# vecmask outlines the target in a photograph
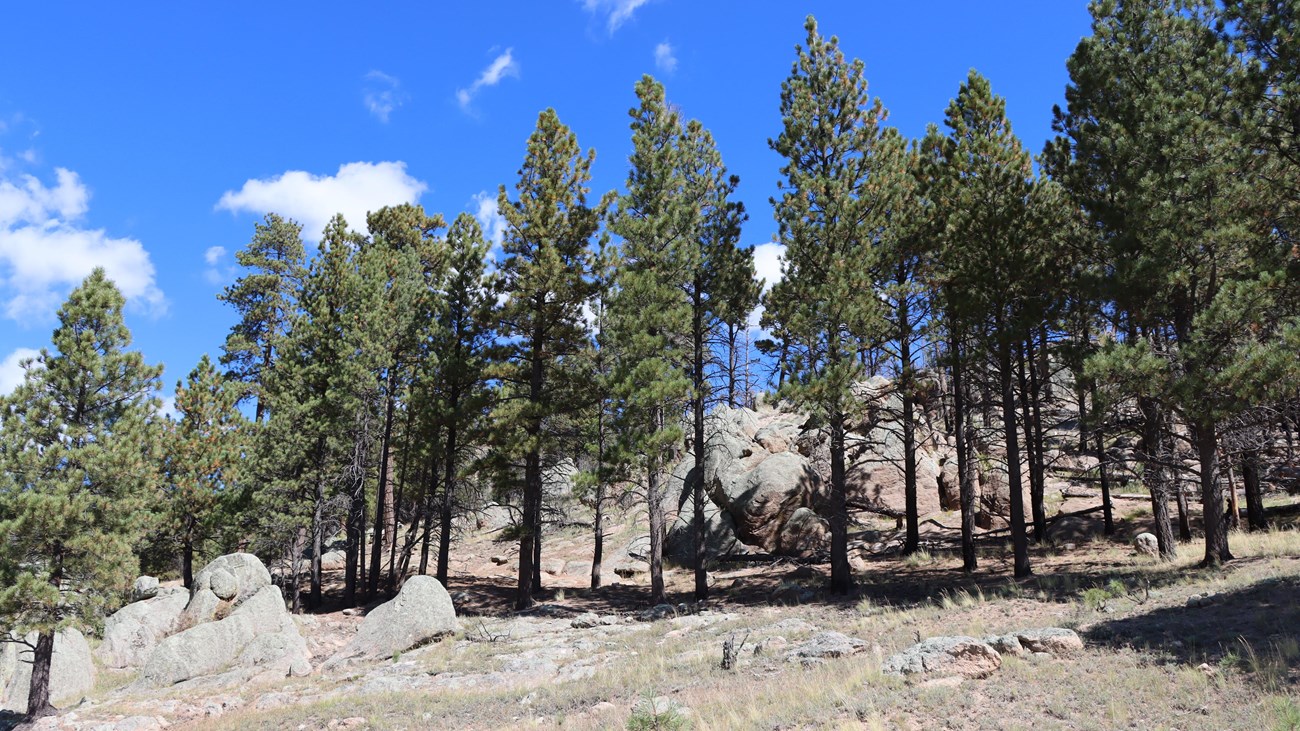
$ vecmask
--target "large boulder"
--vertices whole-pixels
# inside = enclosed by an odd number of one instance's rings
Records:
[[[279,589],[268,584],[240,603],[228,616],[216,621],[205,622],[164,639],[150,655],[137,682],[144,687],[164,687],[199,677],[223,674],[232,682],[245,682],[258,676],[270,678],[311,673],[310,653],[285,605]]]
[[[227,609],[237,606],[266,587],[272,585],[271,575],[263,563],[255,555],[247,553],[233,553],[216,558],[193,577],[190,600],[182,616],[181,625],[188,627],[212,621],[224,604]]]
[[[367,614],[356,634],[346,647],[328,661],[327,665],[335,665],[349,660],[383,658],[425,644],[430,641],[457,631],[459,626],[452,599],[441,583],[431,576],[417,575],[408,579],[396,597],[392,600],[376,607]]]
[[[1145,532],[1137,535],[1134,540],[1134,546],[1138,553],[1150,556],[1159,556],[1159,546],[1157,536],[1149,532]]]
[[[176,629],[179,619],[189,600],[188,595],[182,590],[162,594],[149,599],[129,604],[105,619],[103,641],[94,653],[105,666],[115,668],[132,668],[142,666],[156,647],[165,637]]]
[[[793,512],[783,525],[778,537],[777,552],[783,555],[809,557],[825,552],[829,547],[829,530],[822,518],[809,508],[801,507]]]
[[[737,538],[735,523],[730,514],[706,498],[704,511],[705,525],[705,552],[710,559],[729,554],[747,553],[752,549]],[[671,521],[665,543],[665,558],[681,566],[694,566],[694,502],[687,494],[684,505]]]
[[[771,550],[777,546],[779,533],[785,522],[798,508],[812,505],[820,493],[821,480],[801,455],[791,452],[782,452],[768,457],[748,471],[729,470],[718,474],[706,487],[712,500],[726,510],[735,522],[738,537],[744,542]]]
[[[77,701],[94,686],[97,674],[87,639],[76,629],[68,628],[55,633],[50,678],[50,700],[56,706]],[[0,643],[0,689],[4,693],[0,698],[0,709],[21,712],[26,710],[30,688],[32,652],[26,646],[13,642]],[[34,645],[38,635],[33,632],[24,637],[25,641]]]
[[[925,640],[902,652],[889,657],[882,666],[882,671],[888,675],[936,678],[954,677],[977,678],[986,677],[1001,667],[1001,656],[989,643],[971,637],[958,636],[954,637],[936,637]]]
[[[134,581],[132,591],[132,598],[137,601],[155,597],[159,592],[160,585],[159,581],[156,577],[144,575],[139,577]]]
[[[960,509],[960,476],[957,460],[955,456],[951,458],[945,458],[940,464],[940,469],[936,483],[941,510],[952,511]]]

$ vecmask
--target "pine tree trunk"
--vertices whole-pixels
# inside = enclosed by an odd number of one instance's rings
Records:
[[[396,398],[394,392],[396,367],[391,367],[387,379],[385,413],[380,453],[380,472],[378,482],[373,541],[367,587],[367,596],[372,599],[378,594],[379,582],[382,571],[382,560],[385,549],[389,523],[392,518],[393,488],[390,478],[390,445],[392,433]]]
[[[1145,454],[1143,480],[1152,495],[1153,518],[1161,560],[1172,561],[1177,557],[1177,547],[1174,537],[1168,509],[1168,501],[1169,497],[1162,467],[1154,461],[1159,457],[1163,421],[1160,416],[1158,406],[1154,400],[1142,396],[1137,401],[1143,420],[1142,450]]]
[[[692,532],[694,537],[694,596],[697,601],[705,600],[708,595],[708,580],[706,568],[706,541],[704,469],[706,448],[704,423],[705,395],[704,310],[701,291],[703,286],[697,273],[694,285],[693,322],[693,398],[692,402],[694,447],[693,451],[695,479],[692,490],[693,518]]]
[[[593,553],[590,583],[591,589],[600,589],[602,580],[602,572],[604,532],[603,526],[604,514],[604,484],[602,475],[598,479],[595,491],[595,502],[593,524]],[[601,449],[601,457],[597,459],[603,463],[603,449]]]
[[[1032,369],[1032,355],[1027,351],[1027,343],[1021,351],[1017,366],[1020,394],[1021,418],[1024,436],[1024,448],[1030,487],[1030,503],[1034,532],[1033,539],[1036,544],[1045,541],[1046,520],[1043,502],[1043,491],[1038,482],[1035,467],[1035,454],[1030,403],[1030,389],[1026,371]],[[1028,361],[1030,368],[1025,368]]]
[[[1003,429],[1005,442],[1010,500],[1011,533],[1014,557],[1014,577],[1019,578],[1032,574],[1029,562],[1023,499],[1023,488],[1021,476],[1019,448],[1015,412],[1015,396],[1013,383],[1011,343],[1004,333],[999,344],[999,371],[1001,391]],[[1000,322],[998,332],[1004,332]]]
[[[1242,475],[1245,493],[1247,510],[1247,526],[1250,531],[1262,531],[1268,528],[1262,500],[1260,463],[1258,451],[1250,450],[1245,453],[1242,468]]]
[[[900,369],[899,387],[902,397],[902,431],[903,445],[906,535],[903,548],[904,555],[912,554],[919,549],[919,512],[917,486],[916,448],[912,383],[911,325],[906,294],[899,294],[897,310]],[[900,267],[898,274],[900,282],[904,281],[905,273]]]
[[[1178,517],[1179,533],[1179,541],[1184,543],[1192,541],[1192,535],[1190,521],[1190,511],[1186,491],[1180,481],[1174,481],[1173,488],[1175,491],[1176,505]]]
[[[666,599],[663,571],[663,557],[664,525],[665,521],[661,480],[658,460],[653,457],[648,460],[646,497],[648,505],[650,539],[649,552],[649,571],[651,583],[651,603],[656,604],[664,603]]]
[[[966,385],[962,372],[962,356],[956,335],[951,335],[950,353],[952,363],[953,421],[958,463],[959,483],[959,497],[961,517],[961,540],[964,572],[972,572],[977,569],[978,561],[974,540],[976,493],[973,465],[970,457],[967,398],[965,393]]]
[[[1224,501],[1218,482],[1218,448],[1216,424],[1207,420],[1193,425],[1193,435],[1198,452],[1205,541],[1205,555],[1201,565],[1205,567],[1215,567],[1233,558],[1229,550],[1224,517]]]
[[[58,711],[50,702],[50,678],[55,636],[53,630],[39,632],[33,655],[27,710],[28,718],[33,719],[54,715]]]
[[[1230,461],[1226,465],[1226,472],[1228,492],[1228,530],[1236,530],[1240,529],[1240,511],[1233,467]]]
[[[456,485],[456,469],[457,429],[455,421],[458,416],[453,416],[448,425],[444,482],[440,512],[440,526],[437,571],[437,579],[445,588],[448,584],[449,560],[454,500]],[[452,415],[457,415],[458,400],[454,395],[450,402]]]
[[[310,601],[312,608],[317,610],[321,607],[323,600],[322,589],[321,562],[324,543],[323,507],[324,501],[324,489],[323,480],[318,476],[315,486],[315,494],[312,524],[312,558],[310,570]]]
[[[848,558],[848,516],[845,459],[845,438],[844,415],[837,410],[831,416],[829,425],[830,431],[831,482],[830,491],[831,567],[830,589],[834,594],[847,595],[853,590],[854,583]]]
[[[183,540],[182,555],[182,572],[183,586],[187,589],[191,589],[193,585],[193,567],[194,547],[193,543],[194,521],[193,515],[187,519],[187,525]]]
[[[1102,420],[1098,414],[1096,388],[1095,384],[1090,384],[1089,389],[1093,408],[1092,415],[1095,425],[1095,456],[1097,460],[1103,504],[1104,534],[1108,536],[1113,535],[1115,531],[1110,485],[1108,474],[1104,432]],[[1084,430],[1083,424],[1085,403],[1082,391],[1080,391],[1080,428],[1082,434]]]

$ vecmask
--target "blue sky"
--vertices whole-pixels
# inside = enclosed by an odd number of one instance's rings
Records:
[[[1063,98],[1066,59],[1089,27],[1085,0],[943,0],[828,2],[688,2],[684,0],[554,0],[546,2],[247,3],[16,3],[3,10],[7,38],[0,46],[0,393],[13,388],[19,357],[48,344],[55,311],[69,290],[96,266],[105,266],[128,296],[128,322],[149,362],[164,363],[166,392],[207,352],[216,356],[235,315],[214,297],[234,276],[232,254],[249,240],[254,222],[272,209],[305,223],[310,240],[335,210],[359,227],[365,210],[410,200],[451,217],[466,209],[493,225],[495,188],[512,184],[538,112],[550,105],[596,155],[592,199],[623,183],[630,146],[627,114],[636,80],[647,72],[665,82],[670,100],[711,128],[751,215],[741,240],[758,248],[760,268],[770,281],[780,274],[770,205],[781,161],[766,145],[779,131],[779,88],[792,63],[806,13],[815,13],[824,33],[838,35],[847,54],[864,59],[871,90],[890,109],[890,123],[911,137],[937,121],[970,68],[977,68],[1005,98],[1013,127],[1035,153],[1050,134],[1051,108]]]

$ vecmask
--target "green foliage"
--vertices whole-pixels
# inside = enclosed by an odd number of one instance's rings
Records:
[[[123,296],[98,268],[70,296],[59,312],[51,350],[46,350],[26,365],[23,383],[0,403],[0,584],[0,623],[19,636],[31,631],[52,632],[65,627],[94,628],[139,572],[136,545],[143,535],[150,494],[157,481],[158,426],[156,393],[161,367],[146,365],[140,353],[129,349],[132,338],[122,319]]]

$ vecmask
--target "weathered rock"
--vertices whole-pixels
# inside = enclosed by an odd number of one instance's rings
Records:
[[[710,499],[705,500],[705,555],[711,559],[721,555],[746,553],[752,550],[737,537],[735,523],[730,514]],[[694,504],[689,493],[694,484],[688,481],[685,486],[687,492],[683,496],[684,504],[671,523],[665,540],[665,558],[679,566],[692,566],[694,562]]]
[[[937,677],[958,676],[969,678],[983,678],[996,671],[1001,665],[1001,656],[990,644],[970,637],[959,636],[930,638],[888,658],[882,666],[882,671],[888,675]]]
[[[419,575],[409,578],[394,599],[378,606],[367,614],[355,636],[342,651],[329,660],[328,664],[332,665],[358,658],[382,658],[416,647],[443,636],[454,633],[460,628],[451,598],[441,583],[431,576]]]
[[[1159,550],[1158,539],[1153,533],[1145,532],[1137,535],[1134,540],[1134,546],[1138,553],[1150,556],[1159,556]]]
[[[213,620],[220,605],[225,601],[236,606],[272,583],[270,574],[260,559],[250,553],[235,553],[219,557],[206,566],[194,577],[191,589],[191,599],[181,620],[183,626],[193,626]]]
[[[797,508],[812,505],[815,497],[820,491],[821,479],[809,466],[807,460],[794,453],[785,452],[769,456],[751,470],[736,475],[720,476],[707,486],[712,500],[726,509],[735,522],[738,537],[746,543],[771,549],[776,547],[779,531],[785,521]]]
[[[176,629],[178,621],[188,602],[188,596],[183,592],[163,594],[150,599],[129,604],[105,619],[103,641],[95,651],[96,656],[105,666],[115,668],[132,668],[142,666],[160,642]]]
[[[816,597],[816,592],[796,582],[783,581],[773,591],[769,597],[769,601],[774,604],[785,605],[796,605],[808,603]]]
[[[794,647],[787,655],[788,659],[801,662],[821,660],[851,656],[866,651],[868,644],[863,640],[832,631],[827,631],[818,634]]]
[[[346,552],[341,550],[332,550],[321,554],[321,571],[335,571],[344,569],[346,565]]]
[[[270,676],[304,675],[310,672],[310,653],[285,605],[279,589],[273,586],[265,586],[237,606],[230,615],[218,621],[205,622],[164,639],[149,657],[137,682],[145,687],[163,687],[191,679],[237,669]],[[247,680],[243,677],[231,680]]]
[[[159,581],[156,577],[148,576],[140,576],[134,581],[132,589],[132,597],[136,601],[152,598],[158,595],[159,587]]]
[[[1020,631],[1015,634],[1021,645],[1028,651],[1033,653],[1044,652],[1054,655],[1069,655],[1083,650],[1084,646],[1082,641],[1078,634],[1071,630],[1062,628],[1044,628]]]
[[[956,458],[944,460],[941,464],[939,473],[936,479],[936,484],[941,510],[951,511],[960,509],[960,477]]]
[[[87,640],[77,629],[68,628],[55,634],[50,676],[50,700],[57,705],[77,701],[95,685],[97,672]],[[0,709],[22,712],[26,711],[30,687],[32,666],[30,662],[33,653],[26,647],[12,642],[5,642],[0,645],[0,689],[4,693],[0,700]],[[34,645],[38,634],[32,631],[23,639]]]
[[[1026,650],[1022,645],[1018,636],[1015,633],[986,637],[984,641],[991,646],[1002,655],[1020,656],[1026,654]]]
[[[775,422],[759,429],[752,438],[768,452],[774,454],[788,451],[798,438],[799,430],[797,426],[789,423],[781,422]]]
[[[823,520],[811,509],[801,506],[793,512],[782,528],[778,537],[777,549],[780,554],[792,556],[810,556],[827,550],[829,546],[829,529]]]

